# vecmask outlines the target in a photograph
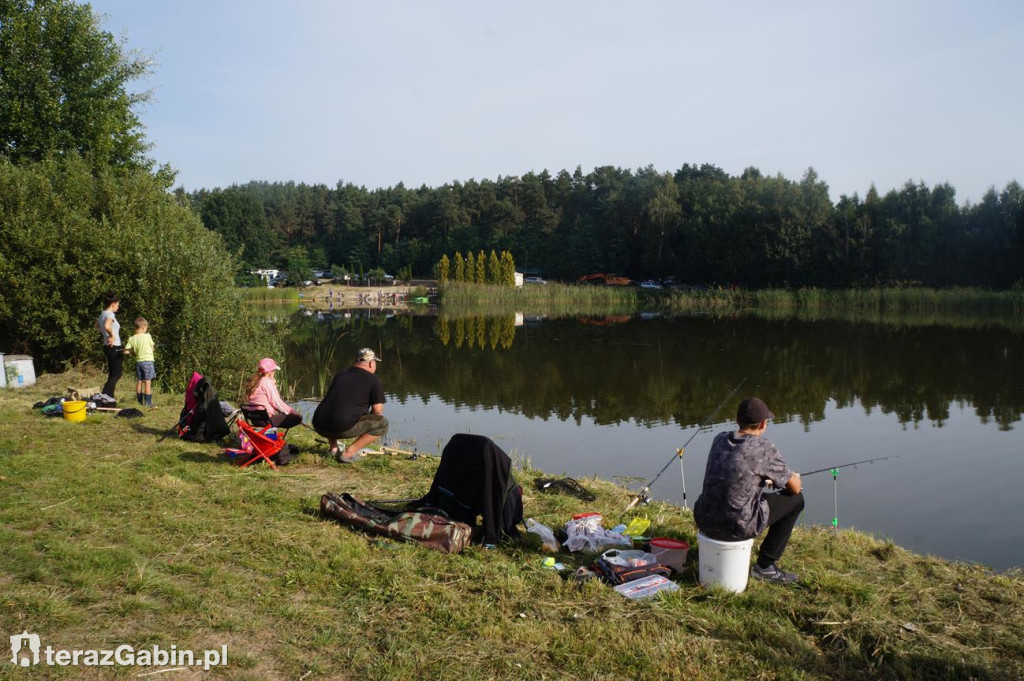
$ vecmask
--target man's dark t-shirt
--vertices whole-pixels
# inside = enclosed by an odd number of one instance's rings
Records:
[[[368,413],[372,405],[385,403],[385,396],[379,379],[375,374],[358,367],[349,367],[338,372],[335,376],[323,399],[315,410],[312,421],[313,429],[330,433],[342,433],[352,427],[360,417]]]

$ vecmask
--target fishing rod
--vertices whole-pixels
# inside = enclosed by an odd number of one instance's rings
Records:
[[[683,447],[677,449],[674,455],[651,481],[647,483],[644,487],[629,504],[623,512],[626,513],[639,503],[647,498],[646,495],[650,488],[662,475],[676,458],[682,459],[685,449],[689,444],[711,421],[718,412],[735,393],[740,389],[747,379],[745,378],[738,384],[737,384],[715,409],[711,413],[684,444]],[[684,505],[685,503],[685,480],[684,482]]]
[[[834,534],[838,535],[838,473],[839,469],[891,459],[898,458],[898,455],[889,455],[891,456],[880,457],[813,470],[798,475],[802,477],[824,472],[831,472],[833,477],[834,497],[834,514],[832,520],[832,526]]]
[[[862,464],[868,464],[879,461],[898,458],[898,455],[892,455],[890,456],[873,458],[871,459],[854,462],[818,469],[800,474],[801,477],[805,477],[817,473],[836,470],[847,467],[856,466]]]

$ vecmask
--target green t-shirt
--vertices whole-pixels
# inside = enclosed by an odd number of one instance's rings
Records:
[[[154,356],[154,342],[149,333],[137,333],[129,338],[125,346],[125,350],[130,350],[134,354],[136,361],[155,361]]]

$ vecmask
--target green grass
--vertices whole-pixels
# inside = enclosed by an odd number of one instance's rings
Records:
[[[1017,330],[1024,328],[1024,289],[1000,291],[966,288],[936,289],[917,287],[887,287],[834,290],[813,288],[748,290],[717,287],[698,290],[643,291],[633,287],[611,287],[552,283],[514,288],[449,282],[442,289],[441,316],[453,319],[515,312],[553,317],[630,315],[643,310],[664,312],[672,314],[733,315],[740,313],[769,318],[815,320],[832,319],[906,325],[942,324],[959,327],[1001,326]]]
[[[560,284],[552,282],[546,285],[529,284],[519,288],[450,282],[441,287],[441,314],[456,317],[490,315],[499,312],[523,312],[530,315],[569,316],[580,314],[605,315],[626,314],[641,307],[645,298],[637,288],[624,287],[581,286]]]
[[[662,297],[662,307],[690,311],[707,311],[719,309],[848,310],[862,310],[876,312],[941,312],[967,314],[1024,314],[1024,291],[1016,289],[1009,291],[992,291],[968,288],[937,289],[918,287],[881,287],[875,288],[834,290],[813,288],[748,290],[744,289],[713,288],[688,291],[672,291]]]
[[[292,287],[276,288],[258,287],[247,287],[238,289],[242,292],[244,299],[250,302],[263,303],[296,303],[300,300],[299,289]]]
[[[731,315],[739,313],[766,318],[816,320],[828,319],[902,325],[943,325],[960,328],[1005,327],[1018,331],[1024,328],[1024,289],[997,291],[968,288],[937,289],[918,287],[885,287],[835,290],[814,288],[749,290],[717,287],[699,290],[642,291],[634,287],[613,287],[551,283],[517,288],[449,282],[442,287],[440,317],[452,320],[517,312],[554,318],[578,316],[605,317],[628,316],[643,310],[666,312],[672,314]],[[248,301],[269,304],[299,304],[300,298],[297,289],[244,288]]]
[[[453,557],[363,534],[317,516],[319,496],[326,491],[348,491],[366,499],[417,496],[426,491],[438,460],[374,456],[349,467],[326,461],[308,429],[295,429],[289,439],[305,448],[296,463],[277,471],[233,468],[215,446],[158,439],[177,419],[180,396],[157,394],[158,409],[135,421],[94,413],[82,425],[41,417],[29,408],[33,401],[101,377],[43,375],[35,388],[0,391],[0,619],[5,636],[25,630],[41,635],[44,647],[109,648],[123,643],[197,649],[228,646],[230,666],[210,671],[214,677],[237,679],[970,679],[1009,679],[1024,676],[1024,577],[914,554],[856,531],[799,526],[783,562],[802,576],[801,586],[791,588],[754,583],[741,596],[705,590],[696,583],[697,549],[692,548],[676,594],[649,602],[629,602],[599,583],[575,584],[542,567],[538,540],[487,550],[474,546]],[[599,496],[594,504],[534,491],[531,482],[540,473],[521,463],[527,516],[558,527],[577,511],[599,510],[614,524],[631,497],[630,491],[598,479],[580,481]],[[0,663],[0,679],[134,677],[148,670],[56,667],[26,671]],[[696,541],[690,512],[657,502],[639,510],[651,518],[654,533]],[[571,567],[587,563],[588,557],[560,556]],[[196,669],[153,678],[193,678]],[[524,462],[530,452],[509,452]]]

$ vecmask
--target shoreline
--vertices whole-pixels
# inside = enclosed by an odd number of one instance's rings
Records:
[[[287,439],[303,449],[296,463],[278,470],[237,469],[220,452],[220,446],[159,439],[176,421],[183,398],[162,392],[155,397],[158,409],[135,421],[97,413],[80,424],[33,414],[31,402],[96,376],[72,373],[41,375],[35,387],[0,391],[0,462],[0,504],[5,552],[0,558],[6,606],[0,620],[9,631],[33,631],[54,647],[101,648],[109,641],[139,645],[150,640],[196,649],[230,646],[230,678],[335,678],[341,668],[353,677],[413,679],[444,677],[456,664],[465,679],[504,678],[900,678],[1016,678],[1024,674],[1024,575],[917,554],[853,529],[801,526],[795,531],[783,565],[801,574],[801,584],[792,588],[752,582],[737,596],[697,585],[699,548],[690,511],[657,501],[630,514],[650,518],[654,536],[676,537],[691,544],[687,563],[675,579],[680,592],[649,601],[631,602],[601,583],[576,584],[545,567],[536,537],[488,551],[476,545],[452,556],[363,534],[318,516],[319,494],[348,491],[363,499],[413,497],[427,489],[438,461],[433,457],[371,456],[350,467],[327,461],[310,430],[298,428]],[[598,499],[588,504],[566,495],[542,494],[531,483],[544,474],[525,464],[515,472],[524,488],[525,515],[556,528],[578,511],[601,511],[609,528],[636,492],[597,478],[579,479]],[[572,569],[593,557],[562,553],[556,558]],[[106,678],[107,670],[81,668],[75,678]]]
[[[386,308],[405,308],[417,304],[413,300],[417,292],[426,292],[431,304],[436,304],[437,297],[434,282],[399,284],[383,286],[333,286],[325,284],[298,289],[298,303],[308,308],[320,310],[369,308],[373,309]]]

